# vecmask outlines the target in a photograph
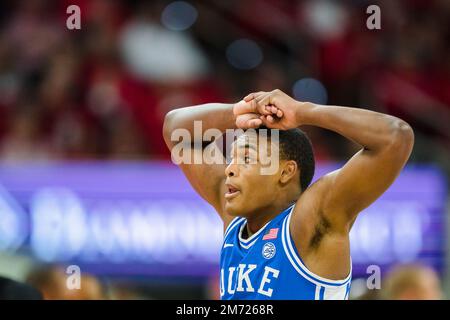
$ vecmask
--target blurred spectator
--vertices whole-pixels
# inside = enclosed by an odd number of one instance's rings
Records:
[[[112,300],[150,300],[155,299],[151,296],[142,294],[139,289],[137,289],[133,283],[129,282],[125,283],[120,282],[117,282],[109,284],[108,289],[109,295]]]
[[[411,264],[398,266],[391,270],[384,280],[382,286],[381,299],[398,300],[438,300],[443,298],[443,295],[439,277],[433,269],[420,265]]]
[[[168,159],[169,155],[161,135],[164,116],[172,108],[211,102],[236,102],[249,92],[279,88],[292,94],[295,82],[310,77],[323,85],[328,104],[358,106],[399,116],[410,122],[415,131],[416,142],[411,161],[437,162],[450,174],[450,11],[450,0],[425,0],[375,1],[382,9],[381,30],[367,30],[366,25],[368,1],[338,1],[326,0],[285,1],[273,0],[187,1],[190,5],[179,6],[177,10],[189,10],[192,21],[186,22],[187,11],[166,11],[169,1],[80,0],[46,1],[42,0],[19,0],[0,3],[0,161],[12,163],[25,160],[40,161],[82,159]],[[437,275],[430,269],[419,266],[402,266],[389,273],[382,290],[367,290],[361,299],[376,299],[381,293],[385,299],[439,299],[442,295]],[[82,275],[82,290],[68,290],[64,284],[67,276],[60,267],[33,270],[28,281],[43,291],[45,299],[103,299],[105,295],[98,280],[91,276]],[[317,161],[343,161],[360,147],[334,133],[314,127],[305,127],[313,142]],[[239,39],[250,39],[261,51],[261,62],[252,69],[246,70],[237,69],[228,62],[226,53],[229,45]],[[81,8],[81,30],[66,30],[66,7],[74,3]],[[119,299],[141,297],[136,290],[119,285],[112,289],[112,295]],[[204,292],[209,298],[218,299],[218,280],[213,277]],[[237,54],[237,59],[247,55],[245,51]],[[176,30],[184,23],[186,27]]]
[[[34,270],[28,275],[27,282],[40,290],[45,300],[100,300],[106,298],[101,284],[95,277],[85,274],[81,274],[81,282],[80,289],[69,289],[66,284],[67,279],[69,275],[65,273],[63,268],[58,266],[46,266]]]
[[[117,0],[66,0],[55,3],[42,0],[21,1],[4,4],[2,10],[8,13],[0,16],[0,161],[64,159],[147,159],[169,157],[161,135],[164,115],[172,108],[210,102],[235,102],[249,92],[279,88],[292,93],[296,82],[305,78],[313,78],[323,84],[329,104],[356,106],[387,112],[409,121],[415,130],[417,143],[411,159],[439,162],[449,173],[448,151],[450,144],[448,121],[450,117],[450,54],[449,36],[450,6],[446,0],[422,1],[378,1],[382,11],[382,30],[367,30],[367,1],[273,1],[220,1],[173,3],[160,0],[145,2]],[[318,161],[343,160],[354,152],[355,146],[327,131],[310,128]],[[249,70],[236,69],[228,63],[226,52],[230,44],[240,39],[249,39],[262,51],[261,63]],[[82,15],[81,30],[67,31],[65,24],[67,5],[80,5]],[[428,152],[429,147],[440,152]]]
[[[219,272],[217,272],[209,277],[206,283],[204,288],[205,294],[206,299],[211,300],[220,300],[220,284],[219,286],[220,281]]]
[[[18,1],[10,18],[3,28],[2,33],[3,39],[8,45],[8,49],[14,52],[14,61],[17,72],[28,72],[40,67],[43,64],[47,62],[48,56],[53,52],[54,48],[59,46],[63,37],[63,29],[58,27],[56,19],[52,14],[54,8],[49,8],[51,3],[41,0],[36,0],[32,1]]]
[[[25,284],[9,279],[0,276],[0,300],[41,300],[42,296],[40,292],[31,286],[27,284]]]
[[[11,163],[28,160],[39,161],[44,161],[49,160],[53,157],[48,141],[44,140],[40,134],[39,119],[35,111],[34,106],[31,106],[14,113],[9,124],[9,129],[0,145],[0,156],[2,161]]]
[[[158,82],[185,82],[194,81],[203,76],[207,71],[207,61],[203,54],[187,34],[178,32],[170,31],[149,21],[137,21],[131,23],[125,27],[120,38],[120,45],[125,59],[125,63],[135,75],[141,78]]]

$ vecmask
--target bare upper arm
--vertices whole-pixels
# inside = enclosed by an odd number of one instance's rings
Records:
[[[350,266],[348,259],[342,259],[350,254],[349,233],[358,213],[375,201],[391,184],[399,174],[406,160],[395,154],[394,149],[388,148],[377,154],[363,149],[356,154],[340,169],[332,172],[320,178],[303,193],[297,202],[291,221],[290,228],[295,244],[306,264],[312,271],[331,279],[341,279],[347,275]]]
[[[345,232],[349,231],[358,213],[367,207],[386,191],[400,173],[406,162],[409,157],[412,147],[412,143],[400,136],[390,144],[377,151],[362,149],[353,156],[343,167],[320,178],[311,188],[303,201],[314,204],[312,207],[313,214],[320,214],[327,218],[333,228],[339,231]]]
[[[224,223],[224,231],[233,218],[224,211],[225,179],[226,178],[225,174],[226,162],[221,149],[218,145],[217,141],[208,144],[203,148],[195,148],[191,145],[186,145],[183,147],[180,155],[182,156],[184,152],[188,152],[190,160],[197,159],[201,159],[201,163],[180,163],[179,166],[194,189],[200,196],[215,208]],[[216,154],[218,161],[221,157],[221,163],[213,163],[207,161],[212,158],[207,156],[212,154]]]

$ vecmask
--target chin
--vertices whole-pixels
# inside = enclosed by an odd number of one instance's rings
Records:
[[[230,205],[225,205],[225,210],[228,215],[233,216],[239,216],[239,212],[234,206]]]
[[[243,216],[243,210],[242,206],[235,203],[227,202],[225,205],[225,209],[226,213],[232,216]]]

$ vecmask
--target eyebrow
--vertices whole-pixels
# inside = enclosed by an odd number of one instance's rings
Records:
[[[254,145],[251,145],[247,143],[246,144],[242,146],[241,144],[238,144],[238,147],[241,148],[248,149],[252,149],[256,151],[257,151],[257,150]],[[236,146],[237,142],[236,142],[234,146],[232,147]]]
[[[251,145],[247,143],[246,144],[242,146],[242,145],[237,146],[241,149],[243,148],[246,149],[251,149],[255,151],[257,151],[257,150],[254,145]],[[234,151],[233,153],[234,150],[235,152],[235,147],[237,142],[236,140],[233,144],[232,149],[230,155],[232,158],[233,156]]]
[[[246,144],[243,146],[245,149],[252,149],[256,151],[257,151],[254,145]]]

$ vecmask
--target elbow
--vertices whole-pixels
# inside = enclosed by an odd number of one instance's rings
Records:
[[[395,117],[391,124],[391,146],[397,154],[406,154],[408,158],[411,153],[414,143],[414,132],[412,128],[408,123],[403,120],[396,118]]]

